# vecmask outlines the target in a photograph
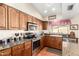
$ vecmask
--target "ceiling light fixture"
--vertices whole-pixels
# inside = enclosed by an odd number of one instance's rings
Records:
[[[52,5],[50,4],[45,4],[49,7]]]
[[[47,13],[49,11],[45,10],[44,13]]]
[[[57,9],[53,8],[52,7],[52,11],[55,11]]]

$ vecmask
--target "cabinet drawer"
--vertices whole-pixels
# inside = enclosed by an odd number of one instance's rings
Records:
[[[0,56],[10,56],[11,54],[11,48],[3,50],[0,51]]]
[[[21,45],[17,45],[13,47],[12,46],[12,50],[16,50],[20,49],[20,51],[23,47],[24,49],[23,44],[19,44]]]

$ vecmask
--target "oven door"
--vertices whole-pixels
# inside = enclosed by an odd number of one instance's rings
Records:
[[[40,47],[40,40],[36,40],[38,41],[34,41],[33,44],[33,51],[39,47]]]

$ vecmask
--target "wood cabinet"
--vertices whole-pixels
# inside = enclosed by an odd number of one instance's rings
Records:
[[[43,21],[43,30],[47,30],[48,26],[48,22],[47,21]]]
[[[40,49],[43,49],[44,45],[44,38],[43,36],[40,40]]]
[[[8,27],[9,26],[8,28],[11,29],[19,29],[19,11],[13,8],[9,7],[8,8],[8,17],[9,21],[8,19],[9,23]]]
[[[50,36],[45,36],[44,41],[44,46],[45,46],[58,49],[62,50],[62,37],[58,37]]]
[[[27,30],[27,15],[21,12],[20,13],[20,29],[23,30]]]
[[[24,45],[22,44],[18,44],[20,45],[17,45],[13,47],[12,48],[12,56],[22,56],[24,51]]]
[[[56,48],[57,48],[61,50],[62,50],[62,37],[56,37],[56,41],[57,45],[56,43]]]
[[[44,36],[44,46],[50,47],[51,43],[50,45],[50,37],[48,36]]]
[[[28,22],[33,22],[33,17],[30,15],[28,15]]]
[[[16,9],[1,3],[0,4],[0,30],[3,29],[1,30],[5,29],[16,30],[16,29],[27,30],[27,22],[29,22],[36,23],[38,26],[38,30],[41,30],[42,28],[42,22],[38,19],[30,15],[28,15]]]
[[[11,56],[11,48],[6,49],[0,51],[0,56]]]
[[[32,22],[36,24],[37,24],[37,20],[34,16],[33,19],[33,21]]]
[[[39,29],[42,30],[43,30],[43,24],[41,20],[39,20]]]
[[[31,56],[32,54],[32,42],[30,41],[28,41],[24,43],[25,48],[24,49],[24,56]]]
[[[33,23],[37,24],[38,28],[38,30],[42,30],[43,25],[41,20],[37,19],[38,18],[33,18]]]
[[[0,30],[7,29],[7,6],[1,3],[0,4]]]

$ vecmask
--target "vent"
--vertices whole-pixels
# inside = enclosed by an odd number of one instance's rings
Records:
[[[56,15],[52,15],[54,16],[50,16],[49,15],[48,20],[52,20],[56,19]]]
[[[68,6],[68,10],[72,10],[74,6],[73,4]]]

